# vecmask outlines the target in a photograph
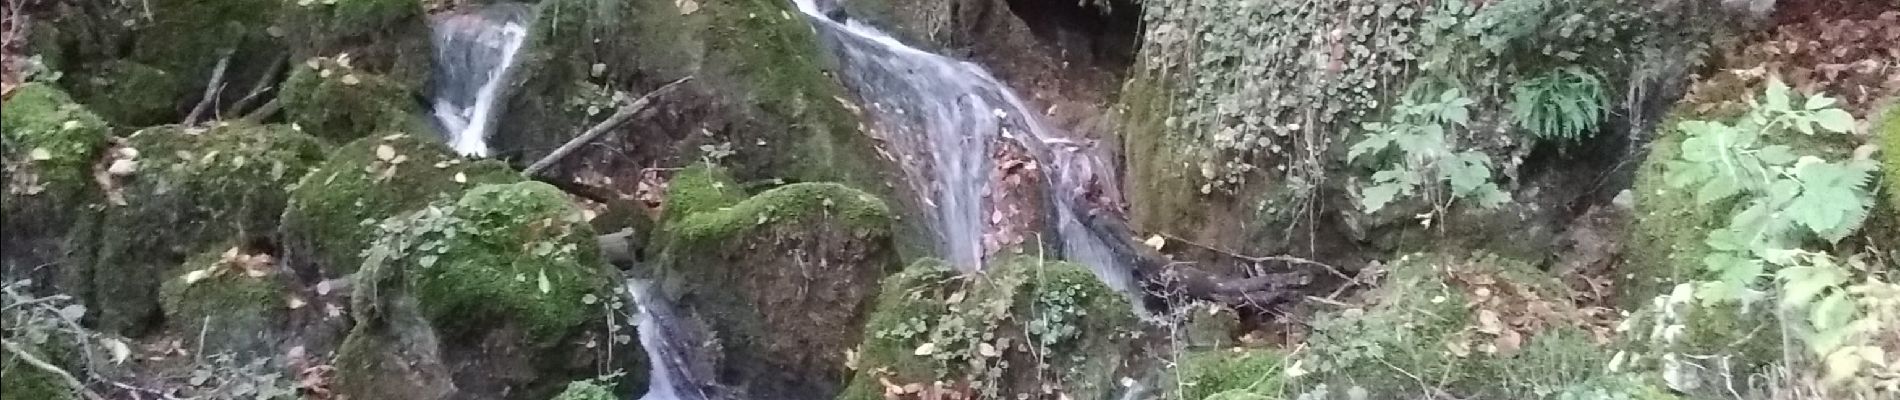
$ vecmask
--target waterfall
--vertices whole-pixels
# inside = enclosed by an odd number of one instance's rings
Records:
[[[700,390],[704,387],[691,374],[692,369],[686,363],[688,359],[681,342],[682,338],[676,334],[678,318],[671,305],[653,293],[652,283],[639,279],[627,279],[624,289],[637,308],[636,320],[638,340],[648,357],[650,366],[648,391],[639,399],[644,400],[705,400],[709,397]]]
[[[1114,193],[1116,181],[1106,163],[1088,152],[1078,151],[1064,134],[1047,125],[1025,102],[981,66],[916,49],[877,29],[854,20],[833,19],[819,0],[794,0],[800,11],[808,17],[823,42],[836,54],[846,82],[867,102],[865,109],[886,140],[904,154],[920,154],[924,157],[900,156],[898,161],[917,192],[923,195],[942,254],[964,269],[982,268],[982,236],[985,230],[984,195],[992,165],[990,145],[999,137],[1018,143],[1040,162],[1048,186],[1043,189],[1055,206],[1054,224],[1061,241],[1063,254],[1069,259],[1091,267],[1104,284],[1128,294],[1135,291],[1131,267],[1118,260],[1103,239],[1082,224],[1076,203],[1078,195],[1092,188],[1101,193]]]
[[[459,153],[472,156],[488,156],[490,151],[485,141],[494,128],[494,120],[500,113],[500,103],[506,99],[504,90],[515,63],[515,59],[528,33],[525,25],[533,13],[527,5],[513,3],[501,3],[484,7],[472,12],[457,12],[434,16],[432,21],[435,56],[432,83],[432,116],[452,148]]]

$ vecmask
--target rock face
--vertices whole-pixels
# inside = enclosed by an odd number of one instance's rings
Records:
[[[639,371],[632,357],[608,360],[595,346],[615,346],[606,333],[616,329],[607,302],[616,298],[613,280],[600,257],[592,231],[560,191],[539,182],[477,186],[453,203],[442,201],[385,224],[359,275],[351,310],[357,325],[345,341],[337,360],[340,392],[355,398],[472,399],[547,399],[572,380],[593,376],[600,365]]]
[[[664,293],[703,320],[720,345],[719,383],[781,398],[828,399],[837,393],[844,376],[845,353],[856,345],[878,281],[898,264],[891,238],[891,211],[873,195],[836,183],[803,183],[781,186],[742,200],[737,184],[726,180],[718,170],[702,165],[682,172],[672,183],[659,238],[657,279]]]
[[[467,161],[456,156],[435,137],[404,133],[394,133],[356,140],[330,153],[329,158],[293,186],[283,218],[282,246],[291,265],[304,280],[340,277],[356,271],[363,261],[361,254],[377,237],[377,224],[385,219],[420,209],[439,198],[457,198],[466,190],[480,184],[517,182],[522,178],[498,161]]]
[[[293,63],[317,57],[339,58],[346,54],[358,72],[378,75],[413,92],[426,83],[430,76],[430,31],[421,2],[408,0],[341,0],[286,6],[277,22],[285,32],[285,42],[290,48],[290,59]]]
[[[355,67],[352,62],[339,58],[312,58],[294,66],[280,93],[280,100],[284,103],[288,120],[319,137],[339,143],[373,135],[402,132],[419,134],[433,131],[421,118],[414,99],[416,84]]]
[[[0,152],[5,166],[0,171],[0,180],[5,180],[5,192],[0,194],[0,212],[7,217],[0,220],[0,243],[7,251],[0,253],[7,280],[31,277],[46,283],[51,276],[39,266],[51,265],[61,257],[64,237],[82,212],[73,205],[88,202],[95,194],[91,183],[95,158],[105,146],[109,133],[104,121],[58,89],[44,84],[28,84],[17,88],[6,100],[0,114],[0,136],[5,137]]]
[[[879,399],[894,395],[921,395],[928,398],[930,393],[974,393],[984,398],[1044,397],[1057,394],[1071,398],[1112,398],[1120,391],[1117,379],[1122,368],[1135,361],[1133,330],[1140,325],[1123,295],[1102,285],[1086,267],[1066,262],[1049,262],[1023,257],[994,262],[983,275],[959,276],[936,260],[921,261],[885,280],[858,352],[857,372],[841,399]]]
[[[199,132],[196,128],[160,127],[137,131],[112,151],[109,163],[119,165],[118,175],[109,169],[100,182],[103,194],[73,234],[74,247],[63,272],[62,289],[84,300],[96,314],[89,315],[103,331],[134,335],[142,332],[156,316],[158,283],[190,256],[231,241],[250,242],[272,236],[288,196],[285,189],[323,157],[317,141],[284,125],[227,124]]]
[[[122,60],[113,60],[90,66],[77,77],[84,79],[69,84],[80,101],[90,106],[115,125],[132,127],[156,125],[175,121],[181,113],[176,108],[178,100],[192,89],[184,86],[181,78],[167,71],[137,62]]]

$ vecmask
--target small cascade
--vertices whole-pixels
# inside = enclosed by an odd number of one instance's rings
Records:
[[[923,194],[942,253],[954,264],[967,269],[982,268],[985,195],[992,167],[992,143],[999,138],[1018,143],[1040,162],[1048,185],[1043,190],[1055,207],[1054,222],[1066,258],[1091,267],[1106,284],[1127,294],[1135,291],[1132,267],[1118,260],[1103,238],[1083,225],[1077,202],[1086,193],[1117,193],[1112,169],[1093,153],[1079,150],[1066,135],[1047,125],[1025,102],[981,66],[916,49],[873,27],[838,16],[818,0],[795,0],[800,11],[807,15],[822,41],[837,55],[845,80],[867,104],[865,109],[888,143],[908,154],[921,154],[925,157],[901,156],[899,161],[917,193]]]
[[[677,316],[671,305],[653,293],[652,283],[638,279],[628,279],[624,287],[637,308],[636,320],[638,339],[648,358],[650,366],[648,391],[640,400],[707,400],[708,396],[700,389],[706,387],[692,375],[690,366],[686,365],[688,359],[678,335]]]
[[[470,12],[454,12],[435,16],[432,21],[435,55],[432,83],[432,117],[454,150],[464,155],[487,156],[490,151],[486,142],[494,127],[494,119],[499,116],[510,74],[515,66],[515,59],[528,34],[526,26],[533,12],[527,5],[515,3],[498,3]]]

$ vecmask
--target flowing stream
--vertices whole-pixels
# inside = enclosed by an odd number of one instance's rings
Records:
[[[452,148],[459,153],[472,156],[489,156],[487,140],[494,128],[494,121],[501,113],[500,105],[506,98],[505,87],[515,64],[515,58],[527,35],[526,25],[534,12],[526,5],[505,2],[483,7],[473,12],[457,12],[435,16],[432,21],[435,57],[431,96],[432,116]]]
[[[840,21],[827,15],[835,5],[820,4],[818,0],[795,0],[799,10],[809,18],[820,39],[839,59],[843,78],[867,104],[865,108],[888,142],[905,154],[921,154],[925,157],[903,156],[899,160],[917,192],[925,196],[942,254],[964,269],[982,269],[985,194],[992,168],[992,144],[999,138],[1020,144],[1039,163],[1049,185],[1043,191],[1054,205],[1054,223],[1065,258],[1091,267],[1104,284],[1128,294],[1134,291],[1132,269],[1108,250],[1105,240],[1081,224],[1077,200],[1084,192],[1117,193],[1113,172],[1103,160],[1075,146],[1065,134],[1047,125],[1033,109],[981,66],[910,47],[879,29],[853,20]]]
[[[691,375],[692,368],[686,365],[688,355],[682,346],[677,323],[678,319],[672,305],[653,293],[652,283],[639,279],[629,279],[624,287],[638,309],[636,319],[638,339],[647,356],[650,365],[648,390],[640,400],[705,400],[709,398],[702,390],[702,381]]]

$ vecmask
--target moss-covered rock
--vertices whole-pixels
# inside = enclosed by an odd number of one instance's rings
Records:
[[[353,308],[358,326],[350,335],[337,364],[350,367],[350,385],[362,388],[401,388],[430,391],[441,383],[403,383],[383,375],[411,367],[383,352],[404,353],[408,357],[433,354],[450,365],[481,365],[487,367],[454,369],[451,398],[547,399],[572,380],[594,375],[595,368],[607,362],[593,347],[609,345],[606,302],[615,297],[609,273],[599,255],[593,232],[581,218],[580,212],[557,188],[534,182],[477,186],[453,202],[442,201],[403,217],[388,220],[359,273]],[[632,357],[614,359],[621,364]]]
[[[687,167],[675,174],[668,184],[662,218],[663,222],[681,221],[694,214],[715,211],[726,208],[743,201],[746,197],[740,186],[725,169],[702,163]]]
[[[82,214],[80,206],[91,196],[93,164],[109,138],[108,127],[102,119],[74,101],[62,91],[46,84],[33,83],[16,87],[0,110],[0,175],[6,190],[0,197],[0,242],[7,250],[0,257],[8,280],[26,277],[29,270],[53,263],[61,256],[63,236]]]
[[[361,252],[369,247],[377,233],[377,222],[422,208],[432,201],[443,198],[457,198],[474,185],[519,182],[521,177],[499,161],[469,161],[461,159],[433,137],[410,134],[389,134],[356,140],[330,153],[329,158],[293,186],[282,220],[283,248],[296,271],[306,279],[339,277],[357,270],[362,262]]]
[[[622,397],[612,391],[613,387],[594,380],[572,382],[560,393],[555,396],[552,400],[617,400]]]
[[[1872,119],[1875,124],[1875,132],[1882,150],[1882,162],[1883,182],[1900,182],[1900,99],[1889,106],[1885,113]],[[1887,189],[1888,204],[1890,209],[1900,209],[1900,190]]]
[[[1283,375],[1285,356],[1262,350],[1246,350],[1210,349],[1186,354],[1176,362],[1175,374],[1180,387],[1180,399],[1207,399],[1224,398],[1237,399],[1252,398],[1246,396],[1277,396],[1281,394],[1284,386]]]
[[[705,320],[723,345],[721,375],[752,393],[784,393],[787,398],[828,398],[837,393],[836,382],[844,379],[844,353],[859,344],[859,332],[876,290],[875,283],[898,264],[890,233],[891,213],[882,201],[867,193],[836,183],[800,183],[772,189],[721,209],[716,206],[732,199],[732,189],[724,188],[717,170],[692,171],[691,184],[669,188],[667,215],[687,214],[663,224],[657,276],[664,292]]]
[[[227,250],[210,250],[194,257],[172,272],[160,287],[160,303],[166,322],[172,332],[202,332],[204,336],[188,335],[183,339],[190,348],[201,349],[209,354],[230,353],[242,357],[268,356],[274,354],[275,346],[283,339],[293,294],[280,276],[272,256],[262,253],[249,254],[245,249],[233,247]]]
[[[230,87],[245,88],[260,80],[276,58],[282,55],[282,45],[270,30],[282,7],[293,3],[276,0],[153,0],[143,5],[149,14],[142,14],[140,20],[145,23],[133,31],[133,43],[129,60],[157,68],[178,79],[183,87],[200,89],[206,86],[218,61],[228,55],[230,59],[223,81]],[[224,90],[225,99],[233,101],[245,94],[243,90]],[[196,103],[197,92],[190,92],[191,96],[180,100]]]
[[[292,60],[304,60],[316,57],[339,57],[345,53],[359,72],[388,77],[390,81],[411,91],[418,90],[431,74],[431,33],[421,0],[342,0],[301,2],[285,6],[278,23],[283,28]]]
[[[315,139],[284,125],[227,124],[205,130],[167,126],[143,130],[131,135],[115,153],[113,163],[122,164],[122,175],[111,175],[95,219],[84,221],[72,239],[79,243],[67,265],[68,290],[91,305],[96,324],[104,331],[134,335],[146,328],[157,312],[157,289],[165,275],[186,261],[187,257],[234,239],[248,243],[274,234],[288,196],[286,189],[321,159],[322,149]]]
[[[363,137],[398,132],[418,133],[434,131],[423,121],[413,98],[415,88],[409,83],[362,70],[340,59],[313,58],[295,66],[283,85],[280,95],[288,120],[316,136],[335,142],[344,142]]]
[[[1131,350],[1139,323],[1125,297],[1102,284],[1086,266],[1019,257],[993,263],[983,275],[959,276],[937,261],[921,261],[887,280],[868,324],[856,366],[857,372],[840,399],[885,399],[886,383],[899,386],[940,384],[969,387],[994,399],[1047,394],[1044,387],[1071,398],[1109,398],[1116,392],[1119,369],[1134,359]]]
[[[1537,269],[1522,262],[1489,256],[1452,256],[1423,254],[1404,257],[1391,264],[1390,275],[1372,295],[1373,306],[1322,316],[1315,324],[1302,362],[1311,373],[1293,382],[1294,393],[1304,393],[1324,388],[1335,395],[1362,389],[1372,398],[1407,398],[1443,390],[1456,395],[1479,398],[1539,398],[1600,374],[1610,358],[1609,352],[1592,343],[1589,335],[1573,324],[1578,318],[1560,284]],[[1424,383],[1418,377],[1434,377]]]
[[[114,60],[88,67],[81,80],[72,84],[76,98],[116,125],[132,127],[140,127],[175,122],[181,118],[178,103],[190,89],[184,86],[179,78],[164,70],[131,61]]]

